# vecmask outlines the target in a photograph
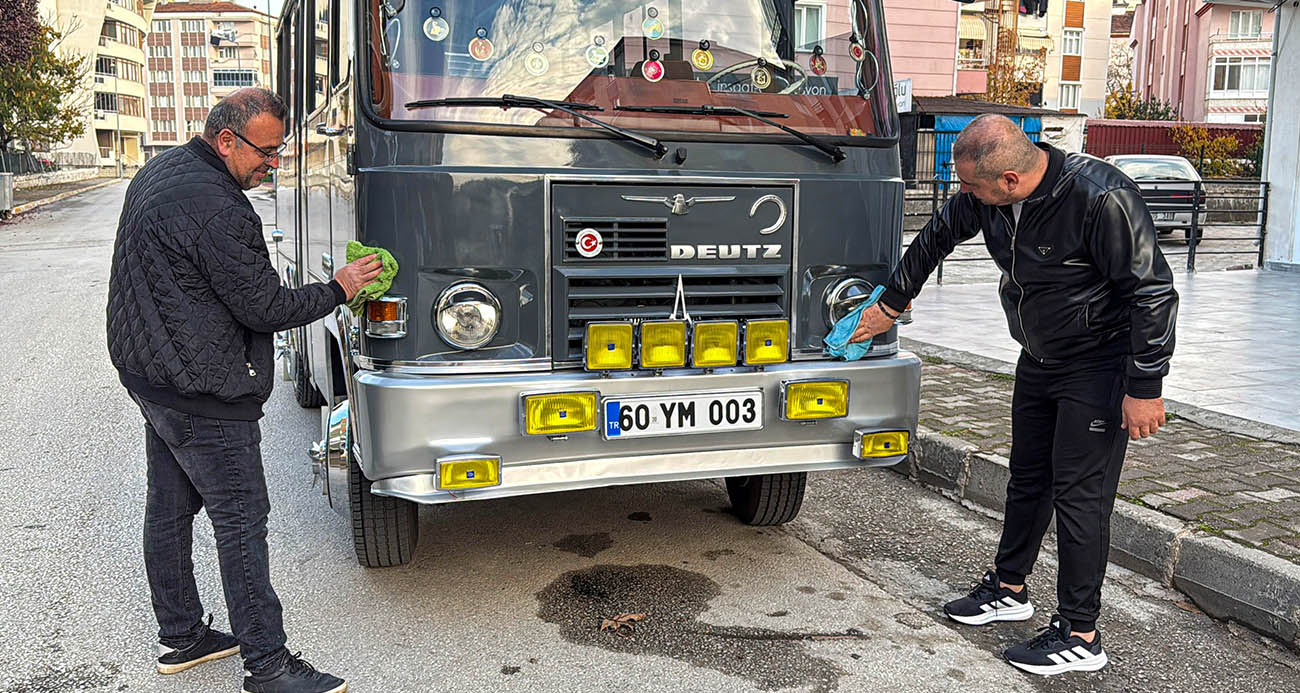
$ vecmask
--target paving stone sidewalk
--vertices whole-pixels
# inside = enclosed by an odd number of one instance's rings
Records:
[[[1198,425],[1185,419],[1173,418],[1155,437],[1130,443],[1118,493],[1121,498],[1199,525],[1201,529],[1265,551],[1300,564],[1300,446],[1267,441]],[[1011,399],[1014,380],[1010,376],[974,370],[927,358],[922,373],[920,425],[976,446],[983,453],[1009,458],[1011,439]]]

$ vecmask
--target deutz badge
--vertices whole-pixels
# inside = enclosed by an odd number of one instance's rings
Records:
[[[652,50],[649,55],[649,60],[645,61],[642,65],[641,71],[645,79],[651,82],[657,82],[663,79],[665,72],[664,65],[659,61],[660,55],[658,51]]]
[[[770,70],[763,66],[755,67],[751,74],[751,78],[754,86],[760,90],[765,90],[771,86],[773,77]]]
[[[487,30],[481,27],[476,32],[477,36],[469,43],[469,52],[474,59],[481,62],[489,60],[492,56],[494,52],[494,47],[490,40],[486,38]]]
[[[646,38],[652,40],[657,40],[663,37],[666,31],[664,24],[658,17],[659,12],[656,8],[650,7],[647,11],[647,17],[643,22],[643,32]]]
[[[866,50],[858,41],[856,37],[850,38],[849,55],[856,61],[861,62],[865,60],[866,54]]]
[[[531,74],[538,77],[543,76],[549,69],[549,62],[543,52],[544,46],[539,42],[535,42],[532,46],[533,52],[528,55],[525,59],[525,68]]]
[[[816,46],[809,61],[809,66],[812,73],[819,76],[824,75],[827,71],[827,62],[823,55],[823,51],[820,46]]]
[[[449,36],[450,28],[446,20],[442,18],[440,8],[435,7],[430,10],[430,17],[426,19],[423,25],[423,32],[429,40],[436,42],[440,42],[444,40]]]
[[[597,69],[605,67],[609,61],[609,51],[604,46],[605,40],[603,36],[597,36],[593,38],[593,43],[587,47],[585,54],[586,59],[590,66]]]

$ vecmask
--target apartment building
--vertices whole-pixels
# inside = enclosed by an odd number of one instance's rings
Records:
[[[91,74],[84,87],[85,93],[70,96],[73,101],[94,105],[88,114],[84,131],[59,151],[94,154],[102,167],[136,167],[143,163],[143,148],[147,127],[144,108],[146,92],[142,41],[155,3],[141,0],[39,0],[38,13],[44,19],[51,19],[60,30],[71,30],[60,47],[65,54],[91,56]]]
[[[223,97],[240,88],[250,86],[270,86],[274,60],[271,45],[272,18],[265,13],[230,2],[171,2],[158,5],[153,14],[146,40],[148,97],[146,153],[151,156],[201,134],[210,108]]]
[[[1155,97],[1173,104],[1183,120],[1234,123],[1256,123],[1265,121],[1272,68],[1273,38],[1276,0],[1148,0],[1137,11],[1133,34],[1135,87],[1141,95]]]

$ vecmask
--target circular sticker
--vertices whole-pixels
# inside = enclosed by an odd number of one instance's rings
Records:
[[[754,86],[760,90],[764,90],[771,86],[772,82],[772,72],[765,67],[760,66],[755,68],[751,73],[751,78]]]
[[[489,60],[492,56],[494,52],[494,47],[490,40],[482,37],[477,37],[469,43],[469,54],[476,60],[481,62]]]
[[[603,238],[601,234],[593,228],[585,228],[578,233],[575,242],[577,252],[584,258],[592,258],[598,256],[601,252],[603,248]]]
[[[663,79],[665,72],[662,62],[656,59],[652,59],[643,63],[641,71],[645,79],[651,82],[658,82]]]
[[[535,52],[528,55],[525,59],[525,68],[531,74],[538,77],[543,76],[549,69],[549,62],[545,55],[540,52]]]
[[[646,21],[641,22],[641,32],[645,34],[647,39],[654,40],[662,39],[667,30],[657,16],[656,18],[652,13],[650,17],[646,17]],[[654,8],[650,8],[651,12],[654,12]]]
[[[855,41],[850,43],[849,50],[849,54],[852,59],[859,62],[865,61],[866,51],[864,47]]]
[[[694,68],[700,71],[708,71],[714,66],[714,59],[712,54],[708,49],[698,48],[693,51],[691,57],[691,61]]]
[[[813,74],[819,76],[826,74],[828,68],[826,59],[821,55],[816,53],[810,58],[809,65],[810,69]]]
[[[440,42],[444,40],[449,36],[450,28],[446,20],[439,17],[428,17],[423,24],[423,32],[428,39],[435,42]]]
[[[609,61],[609,51],[602,45],[589,45],[586,51],[586,59],[590,66],[597,69],[605,67]]]

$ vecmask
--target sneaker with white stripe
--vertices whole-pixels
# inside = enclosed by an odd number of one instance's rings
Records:
[[[968,625],[982,625],[997,621],[1023,621],[1032,618],[1035,612],[1034,606],[1029,601],[1027,586],[1016,592],[1002,586],[995,572],[987,571],[979,582],[967,596],[948,602],[944,607],[945,614],[955,621]]]
[[[1030,640],[1006,650],[1003,654],[1009,663],[1027,672],[1044,676],[1050,676],[1073,671],[1098,671],[1107,665],[1108,658],[1101,645],[1099,630],[1091,643],[1071,634],[1071,624],[1063,616],[1055,615],[1051,621],[1051,625],[1040,630],[1039,634]]]

